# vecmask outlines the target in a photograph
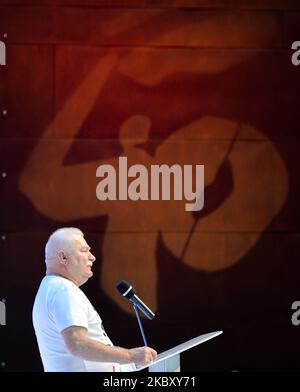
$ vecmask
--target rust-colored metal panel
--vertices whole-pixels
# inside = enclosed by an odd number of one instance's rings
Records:
[[[299,88],[298,69],[291,64],[290,53],[284,50],[261,51],[251,50],[239,50],[161,49],[112,49],[60,47],[56,52],[55,112],[66,118],[62,121],[67,124],[68,109],[70,111],[68,127],[57,127],[54,121],[50,132],[62,137],[93,138],[119,138],[120,131],[125,139],[127,134],[141,132],[141,137],[160,140],[166,138],[172,133],[184,129],[186,134],[196,132],[199,138],[229,138],[228,133],[217,130],[211,126],[209,131],[200,126],[202,132],[197,132],[198,123],[206,116],[213,116],[251,125],[257,129],[251,136],[255,138],[267,137],[272,140],[299,139],[297,124],[300,114],[295,104]],[[67,109],[68,102],[74,102],[74,116],[71,108]],[[94,88],[86,87],[86,92],[82,93],[85,84]],[[294,118],[292,122],[287,122],[287,118]]]
[[[252,10],[194,10],[155,8],[141,8],[115,9],[80,7],[53,7],[49,8],[40,6],[32,7],[2,7],[0,9],[0,23],[2,30],[8,34],[10,43],[38,43],[96,45],[105,46],[109,45],[142,46],[227,47],[242,47],[255,48],[278,47],[280,43],[282,24],[282,15],[276,11]],[[77,27],[80,19],[80,29]]]
[[[131,7],[153,7],[176,8],[190,8],[194,9],[199,8],[205,8],[240,9],[238,8],[247,9],[276,9],[280,10],[285,9],[299,10],[300,6],[298,0],[85,0],[83,5],[82,0],[34,0],[36,1],[28,0],[3,0],[1,4],[6,5],[29,5],[36,4],[34,5],[53,6],[53,5],[60,6],[83,6],[105,7],[109,8],[114,7],[122,7],[126,8]]]
[[[41,131],[50,121],[53,115],[53,83],[54,79],[53,56],[53,49],[48,46],[33,46],[9,45],[7,49],[7,66],[1,67],[0,74],[0,94],[1,110],[7,110],[6,116],[1,115],[0,124],[0,138],[28,138],[41,135]]]
[[[22,2],[13,0],[0,3],[0,40],[6,41],[7,65],[0,67],[0,254],[0,299],[6,296],[10,314],[1,353],[8,370],[36,370],[41,367],[31,325],[31,307],[39,281],[44,272],[43,248],[48,235],[59,226],[74,226],[83,229],[97,259],[94,268],[94,276],[85,287],[94,305],[107,320],[116,344],[141,344],[131,334],[136,325],[129,305],[115,292],[116,280],[127,279],[135,286],[143,299],[157,311],[157,318],[151,323],[151,341],[159,351],[200,333],[224,328],[223,340],[205,348],[205,355],[192,354],[185,364],[184,370],[264,370],[299,370],[296,329],[291,322],[291,303],[297,299],[299,288],[299,142],[299,68],[291,63],[291,43],[298,39],[299,3],[292,1],[228,1],[164,0],[155,2],[79,0]],[[161,165],[204,165],[204,210],[185,212],[185,200],[151,200],[151,167]],[[127,157],[128,168],[138,164],[144,169],[143,180],[132,188],[137,195],[143,189],[144,200],[98,200],[96,190],[103,178],[95,176],[98,166],[109,163],[119,177],[119,157]],[[21,321],[27,327],[16,357],[13,349]],[[127,186],[138,179],[130,176]]]
[[[64,165],[64,157],[70,147],[70,141],[39,141],[29,155],[20,173],[19,182],[20,191],[27,196],[38,211],[52,219],[64,222],[110,214],[110,222],[107,232],[156,232],[160,231],[189,232],[194,223],[194,217],[186,212],[187,199],[174,200],[173,184],[171,179],[170,200],[151,200],[153,169],[153,165],[165,164],[170,166],[181,165],[181,181],[179,185],[182,190],[185,183],[183,171],[184,165],[204,165],[205,169],[204,185],[208,188],[223,182],[223,198],[219,194],[221,206],[212,211],[194,212],[195,216],[202,215],[193,232],[252,232],[259,233],[265,229],[284,204],[287,196],[288,188],[288,175],[285,164],[275,146],[269,141],[238,140],[218,141],[166,141],[158,148],[153,156],[139,148],[133,147],[140,141],[132,139],[126,143],[121,140],[122,152],[118,151],[119,144],[105,141],[97,142],[98,152],[102,158],[89,162],[79,162],[69,165]],[[136,164],[143,165],[147,171],[147,177],[145,185],[147,199],[135,201],[129,200],[119,200],[120,186],[117,186],[116,196],[117,200],[101,201],[96,198],[96,188],[104,178],[96,177],[96,171],[99,165],[112,165],[116,171],[117,185],[121,174],[119,155],[127,157],[126,175],[131,166]],[[95,147],[95,142],[82,142],[82,149],[90,150],[89,146]],[[210,194],[205,201],[206,208],[211,203]],[[104,152],[109,150],[114,154],[108,158]],[[128,176],[128,186],[133,180]],[[76,198],[71,197],[76,188]],[[257,174],[257,165],[261,167]],[[250,183],[249,191],[245,192]],[[64,199],[58,189],[64,194]],[[142,214],[144,219],[139,219]]]
[[[284,44],[291,50],[291,46],[294,41],[300,41],[300,12],[286,12],[284,15]]]

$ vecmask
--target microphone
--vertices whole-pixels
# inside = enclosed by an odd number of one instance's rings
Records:
[[[123,280],[119,282],[118,282],[116,286],[117,290],[122,294],[122,296],[126,298],[135,304],[144,314],[147,318],[151,320],[153,319],[155,315],[140,298],[136,295],[136,291],[135,290],[127,281]]]

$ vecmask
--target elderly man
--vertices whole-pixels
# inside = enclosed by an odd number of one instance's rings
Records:
[[[33,322],[40,352],[45,371],[116,371],[129,370],[129,367],[120,364],[134,364],[144,365],[152,362],[156,357],[156,351],[148,347],[141,347],[129,349],[114,346],[102,327],[102,320],[80,288],[93,274],[91,269],[95,259],[81,231],[75,228],[61,228],[54,232],[49,238],[45,248],[46,274],[41,283],[35,299],[33,310]]]

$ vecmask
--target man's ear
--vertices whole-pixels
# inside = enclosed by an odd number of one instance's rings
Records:
[[[66,266],[68,261],[67,262],[67,258],[64,252],[65,251],[59,251],[58,255],[60,263],[64,265],[65,266]]]

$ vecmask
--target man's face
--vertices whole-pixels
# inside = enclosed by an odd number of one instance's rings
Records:
[[[91,270],[92,265],[95,260],[95,256],[90,252],[90,248],[84,238],[80,235],[74,235],[73,247],[71,251],[66,254],[67,261],[66,266],[67,272],[71,280],[79,286],[85,283],[93,274]]]

